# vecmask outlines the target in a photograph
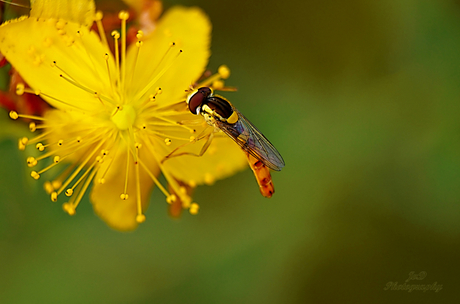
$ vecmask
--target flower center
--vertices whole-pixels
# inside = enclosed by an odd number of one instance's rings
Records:
[[[136,112],[132,105],[125,105],[123,106],[119,106],[115,108],[113,113],[111,117],[112,122],[116,125],[119,130],[126,130],[131,127],[132,127],[135,121],[136,117]]]

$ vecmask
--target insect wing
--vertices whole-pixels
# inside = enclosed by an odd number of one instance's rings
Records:
[[[238,120],[235,124],[231,124],[220,121],[216,121],[217,127],[235,141],[242,149],[250,154],[264,163],[264,165],[275,171],[279,171],[285,166],[284,161],[278,151],[260,131],[236,109],[232,108],[238,115]]]

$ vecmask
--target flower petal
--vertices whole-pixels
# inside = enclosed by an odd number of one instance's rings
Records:
[[[43,18],[47,19],[49,18],[62,19],[75,22],[83,25],[87,27],[91,26],[94,20],[95,8],[95,4],[93,0],[35,0],[31,2],[31,9],[30,16],[35,19],[38,18]]]
[[[122,231],[128,231],[136,229],[139,223],[136,220],[137,212],[137,181],[135,175],[135,166],[130,154],[129,177],[127,191],[129,199],[123,200],[120,197],[124,190],[126,171],[127,152],[121,152],[127,147],[120,147],[112,163],[109,158],[103,163],[96,176],[90,198],[95,212],[106,224],[114,229]],[[139,168],[139,174],[140,192],[142,204],[142,210],[145,211],[148,205],[150,193],[153,187],[153,181],[142,167]],[[159,169],[156,163],[147,159],[148,160],[144,160],[145,164],[156,177],[159,173]],[[106,171],[108,166],[111,167],[104,176],[105,182],[101,185],[99,181]]]
[[[198,8],[173,7],[160,19],[154,32],[145,38],[139,52],[136,63],[134,63],[137,49],[134,45],[128,52],[127,75],[134,75],[128,94],[134,96],[147,87],[149,88],[144,97],[153,93],[156,87],[161,87],[163,93],[157,98],[157,102],[175,102],[181,99],[186,99],[184,90],[189,88],[203,73],[210,55],[210,40],[211,24],[206,15]],[[162,74],[158,81],[150,83],[154,78]],[[171,47],[172,42],[176,45]]]
[[[94,92],[112,92],[107,70],[107,64],[113,72],[115,66],[113,58],[109,54],[108,62],[104,58],[104,54],[111,52],[103,46],[96,34],[73,22],[54,19],[46,19],[26,18],[7,23],[0,27],[0,50],[28,84],[48,102],[57,108],[64,109],[73,109],[94,110],[94,106],[101,103]]]

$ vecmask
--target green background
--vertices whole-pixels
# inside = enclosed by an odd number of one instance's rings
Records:
[[[169,219],[164,197],[158,190],[153,193],[146,221],[134,233],[121,233],[111,230],[94,214],[87,198],[80,205],[76,216],[70,217],[43,192],[41,183],[32,180],[25,165],[26,154],[16,150],[17,138],[27,133],[26,129],[8,119],[6,112],[0,112],[0,303],[409,303],[453,303],[460,298],[459,254],[460,244],[460,1],[366,0],[334,1],[220,1],[165,1],[166,8],[176,4],[201,6],[213,22],[212,56],[209,66],[213,71],[221,64],[227,64],[233,72],[226,84],[238,87],[238,92],[225,94],[270,140],[285,158],[286,166],[281,172],[272,174],[277,193],[269,200],[260,195],[252,173],[248,170],[210,186],[198,187],[194,198],[202,206],[198,216],[185,215],[179,220]],[[440,292],[384,290],[389,282],[405,283],[411,273],[426,272],[426,278],[407,282],[419,285],[433,284],[442,285]]]

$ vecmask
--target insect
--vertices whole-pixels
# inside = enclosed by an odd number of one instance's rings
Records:
[[[238,144],[247,155],[250,166],[253,171],[260,188],[261,194],[265,197],[271,197],[274,192],[274,188],[269,169],[280,171],[285,165],[284,161],[280,154],[277,150],[261,132],[232,105],[228,100],[221,96],[214,94],[212,89],[208,87],[202,87],[195,90],[187,96],[187,101],[188,107],[192,114],[203,116],[208,125],[213,126],[218,131],[220,130]],[[205,150],[210,143],[206,143],[204,148]]]

